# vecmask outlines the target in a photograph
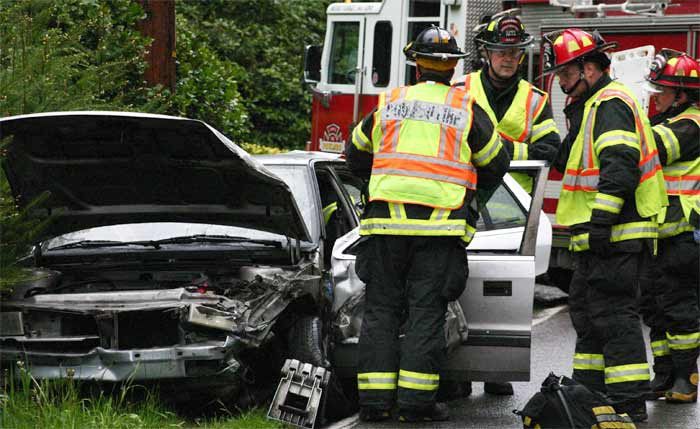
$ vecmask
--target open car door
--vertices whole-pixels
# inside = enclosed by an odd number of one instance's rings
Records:
[[[526,173],[534,178],[532,198],[508,175],[482,209],[475,237],[467,250],[469,263],[469,276],[466,290],[458,300],[456,310],[465,316],[467,332],[462,332],[458,343],[451,346],[448,355],[448,361],[442,376],[449,379],[483,381],[526,381],[530,378],[531,334],[535,277],[538,273],[536,259],[548,261],[551,242],[551,231],[548,220],[541,212],[548,167],[541,161],[513,161],[509,170]],[[334,281],[333,323],[335,344],[332,356],[334,369],[339,376],[354,376],[357,359],[356,348],[360,331],[364,285],[356,276],[354,268],[356,244],[359,239],[358,228],[336,240],[331,263]]]

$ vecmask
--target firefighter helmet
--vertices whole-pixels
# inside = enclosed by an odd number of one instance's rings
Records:
[[[407,58],[426,68],[437,70],[449,70],[455,67],[458,60],[467,55],[459,49],[456,39],[445,29],[432,25],[421,32],[414,41],[410,42],[404,47],[403,51]]]
[[[610,62],[605,52],[609,51],[618,46],[616,42],[606,42],[597,31],[591,33],[575,28],[568,28],[570,29],[559,30],[543,35],[543,40],[544,48],[543,52],[544,58],[544,65],[543,74],[549,74],[566,65],[576,62],[581,63],[588,60],[599,62],[603,68],[607,68]]]
[[[683,52],[677,51],[670,49],[664,48],[656,56],[650,67],[650,71],[647,80],[650,84],[664,86],[681,89],[700,89],[700,64]],[[652,87],[652,92],[659,92]]]
[[[532,43],[534,37],[524,31],[525,29],[519,17],[514,15],[520,9],[512,9],[495,15],[490,18],[488,22],[479,26],[474,30],[478,31],[475,37],[475,42],[478,48],[482,46],[488,49],[494,50],[512,48],[523,48]]]

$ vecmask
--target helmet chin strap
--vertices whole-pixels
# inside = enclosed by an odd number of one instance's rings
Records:
[[[678,107],[681,96],[681,90],[677,88],[674,88],[674,93],[675,93],[673,102],[671,106],[673,108]]]
[[[580,71],[579,78],[575,84],[569,89],[567,89],[560,85],[561,90],[564,94],[569,95],[576,89],[581,82],[583,82],[586,86],[586,93],[590,88],[590,87],[587,81],[585,80],[583,71]]]

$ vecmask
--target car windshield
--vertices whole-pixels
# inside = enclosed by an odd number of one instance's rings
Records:
[[[93,247],[99,247],[97,242],[108,242],[112,245],[116,242],[124,242],[155,241],[178,237],[202,236],[223,237],[238,237],[238,243],[247,239],[254,240],[269,240],[278,241],[286,244],[287,238],[281,235],[258,230],[231,226],[221,225],[163,222],[155,223],[123,224],[97,227],[73,232],[52,238],[43,244],[43,249],[47,250],[80,242],[94,242]]]
[[[317,206],[317,202],[312,187],[312,180],[308,169],[306,165],[265,165],[266,168],[271,171],[280,178],[291,188],[293,195],[313,241],[317,242],[320,236],[320,230],[318,214],[320,211]]]

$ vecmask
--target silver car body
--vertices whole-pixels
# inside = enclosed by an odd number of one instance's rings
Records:
[[[512,198],[513,208],[517,202],[525,220],[525,225],[486,230],[482,221],[474,239],[467,250],[470,270],[466,290],[456,303],[452,303],[448,313],[446,335],[450,344],[448,365],[444,376],[457,379],[519,381],[530,380],[530,366],[531,330],[535,276],[545,272],[551,246],[551,226],[546,216],[540,213],[547,170],[543,161],[517,161],[511,163],[511,170],[523,170],[535,175],[537,185],[531,198],[510,175],[506,175],[500,192],[507,192]],[[357,227],[335,240],[330,267],[335,284],[333,305],[336,345],[333,355],[334,369],[342,374],[352,375],[356,362],[356,349],[362,314],[362,301],[364,285],[355,273],[353,247],[360,237]],[[343,159],[336,155],[312,152],[295,152],[288,154],[256,157],[274,172],[282,165],[308,168],[310,178],[321,168],[332,168],[346,169]],[[317,201],[319,212],[322,202]],[[351,205],[354,199],[346,204]]]

